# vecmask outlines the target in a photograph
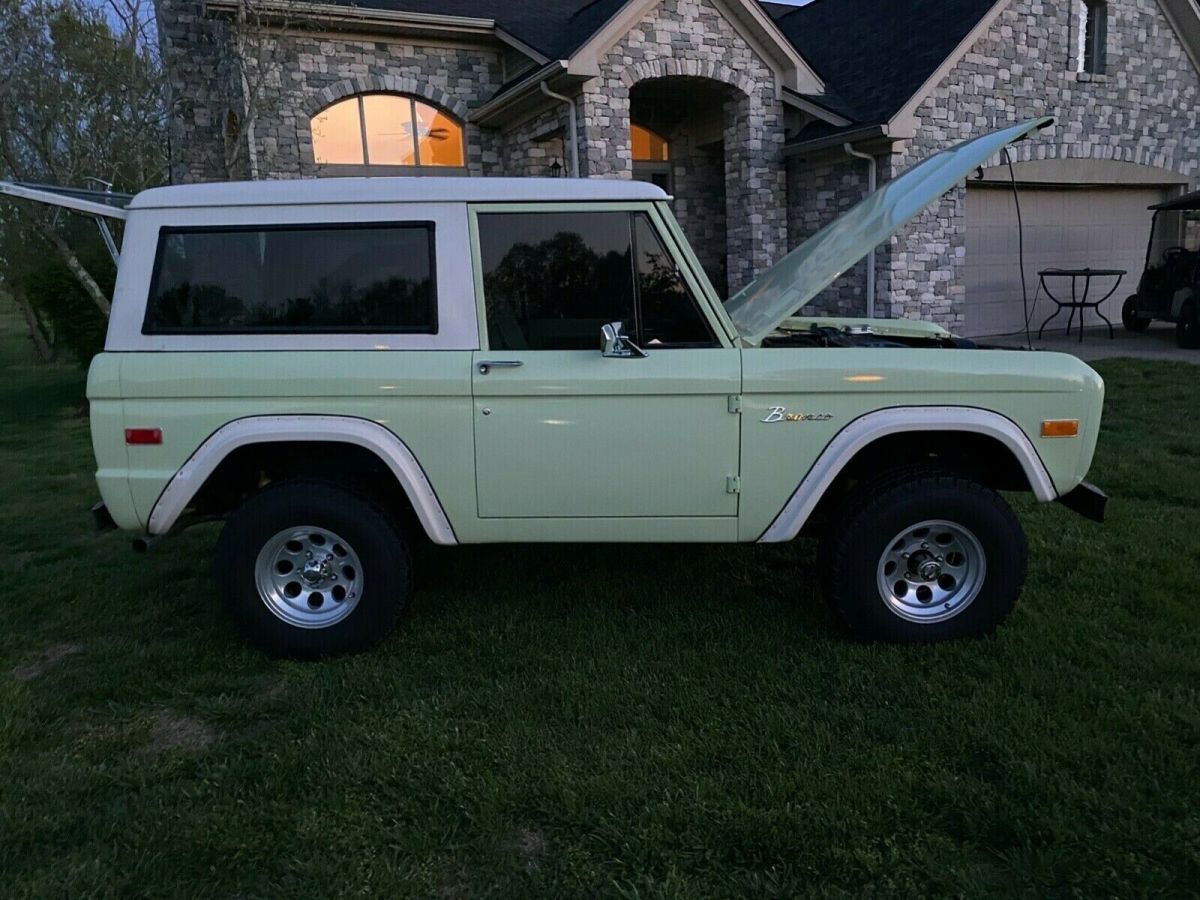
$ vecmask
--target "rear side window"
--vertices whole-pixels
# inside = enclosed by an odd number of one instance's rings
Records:
[[[437,333],[434,238],[432,223],[198,228],[168,228],[161,231],[143,332],[147,334],[330,333]]]

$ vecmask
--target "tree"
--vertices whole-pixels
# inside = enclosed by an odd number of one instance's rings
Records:
[[[106,0],[106,5],[90,5],[82,0],[0,0],[0,178],[78,187],[99,181],[120,190],[135,191],[164,182],[167,171],[166,120],[161,75],[149,8],[142,0]],[[79,250],[67,238],[73,227],[67,214],[38,204],[22,203],[0,215],[0,264],[8,291],[26,303],[32,302],[27,284],[36,271],[46,276],[47,261],[43,255],[27,253],[33,236],[43,243],[76,280],[101,317],[106,317],[111,303],[102,283],[112,281],[108,263],[100,256]],[[35,341],[52,339],[57,330],[45,327],[45,319],[64,311],[29,309],[25,315]],[[37,335],[32,332],[37,322],[43,326]]]
[[[188,33],[182,42],[173,46],[171,32],[163,32],[163,53],[169,57],[176,53],[184,66],[204,71],[203,85],[189,83],[190,95],[168,98],[178,139],[191,141],[188,177],[256,180],[261,177],[256,130],[262,120],[274,117],[280,110],[285,70],[291,59],[287,37],[314,27],[311,5],[301,0],[223,0],[208,5],[195,0],[157,0],[159,6],[172,14],[167,18],[203,16],[204,28]],[[195,141],[196,130],[207,132]]]

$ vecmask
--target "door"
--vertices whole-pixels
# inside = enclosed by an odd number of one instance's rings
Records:
[[[480,518],[736,517],[740,425],[729,398],[740,390],[740,355],[710,324],[692,288],[661,241],[648,210],[619,210],[594,206],[585,210],[478,211],[476,220],[487,348],[476,353],[473,380],[478,506]],[[601,353],[601,326],[618,321],[647,355],[643,358],[605,358]]]
[[[1113,268],[1127,270],[1119,288],[1100,309],[1110,320],[1119,322],[1121,303],[1136,290],[1143,269],[1152,216],[1147,207],[1166,198],[1164,189],[1157,187],[1021,188],[1021,210],[1025,228],[1025,280],[1031,305],[1038,287],[1038,271],[1048,268]],[[969,185],[967,192],[966,335],[975,336],[1022,332],[1025,316],[1022,297],[1017,218],[1011,188]],[[1057,307],[1042,294],[1031,311],[1030,326],[1034,331]],[[1094,284],[1092,296],[1103,296],[1113,284],[1106,278]],[[1070,280],[1049,285],[1057,294],[1060,289],[1069,297]],[[1069,314],[1064,312],[1052,325],[1065,328]],[[1087,312],[1087,325],[1102,324],[1093,313]]]

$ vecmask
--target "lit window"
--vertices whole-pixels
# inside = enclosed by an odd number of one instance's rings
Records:
[[[389,166],[406,167],[464,167],[465,161],[462,127],[448,116],[431,106],[407,96],[387,94],[367,94],[349,98],[326,108],[311,119],[315,162],[320,165]]]
[[[669,162],[669,143],[659,135],[642,126],[632,123],[630,129],[631,135],[632,157],[635,162]]]
[[[1103,74],[1106,70],[1106,54],[1108,19],[1108,4],[1103,0],[1077,0],[1078,26],[1077,70],[1082,73]]]

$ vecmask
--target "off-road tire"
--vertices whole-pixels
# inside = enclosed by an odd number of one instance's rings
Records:
[[[1194,300],[1188,300],[1181,309],[1180,316],[1176,325],[1176,336],[1177,346],[1183,349],[1200,349],[1200,308]]]
[[[1127,298],[1123,303],[1121,315],[1123,325],[1126,330],[1133,333],[1138,333],[1145,332],[1150,325],[1153,319],[1137,317],[1135,303],[1138,298],[1134,295]]]
[[[392,631],[401,613],[408,607],[412,592],[411,564],[408,545],[393,516],[349,488],[332,481],[302,479],[282,482],[256,494],[230,515],[217,542],[214,569],[222,599],[236,623],[250,641],[273,655],[310,659],[364,650],[378,643]],[[284,620],[272,608],[259,587],[256,572],[260,552],[284,530],[311,525],[341,537],[361,563],[362,590],[350,612],[336,623],[321,627],[299,627]]]
[[[1006,501],[991,488],[958,474],[928,467],[908,467],[858,485],[844,501],[824,532],[819,558],[827,593],[836,612],[857,639],[900,643],[930,643],[989,635],[1003,622],[1015,607],[1023,585],[1027,566],[1027,543],[1019,522]],[[881,562],[897,536],[918,523],[937,519],[957,524],[976,538],[987,564],[978,593],[950,618],[939,621],[919,622],[902,617],[889,605],[878,583]]]

